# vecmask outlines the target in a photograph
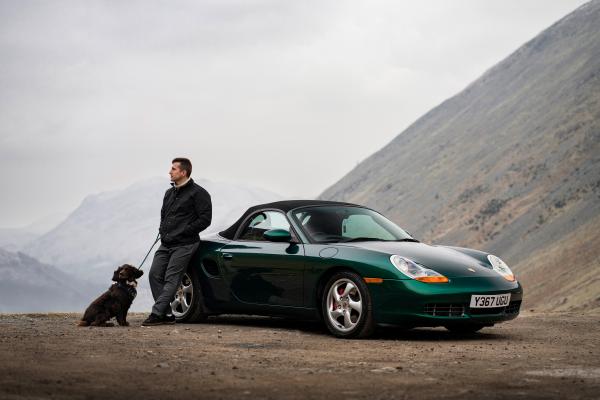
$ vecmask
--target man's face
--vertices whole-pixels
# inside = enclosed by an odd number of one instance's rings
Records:
[[[184,180],[187,179],[186,172],[179,167],[181,167],[179,162],[176,162],[172,164],[170,172],[169,172],[171,179],[172,182],[179,182]]]

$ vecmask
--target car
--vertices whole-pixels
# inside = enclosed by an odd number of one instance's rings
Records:
[[[311,200],[287,200],[250,207],[232,226],[222,232],[204,237],[187,270],[170,307],[178,322],[201,321],[212,315],[227,314],[263,315],[321,319],[333,336],[344,338],[362,338],[372,334],[377,325],[392,324],[409,328],[442,326],[453,332],[474,333],[485,327],[516,318],[519,313],[523,294],[522,287],[509,267],[497,256],[472,249],[423,243],[379,213],[367,207],[349,203]]]

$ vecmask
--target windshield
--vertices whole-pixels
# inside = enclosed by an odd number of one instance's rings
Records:
[[[405,231],[383,216],[372,210],[360,207],[342,206],[322,206],[318,207],[303,208],[294,212],[294,217],[312,242],[321,243],[327,243],[369,240],[392,241],[416,241]]]

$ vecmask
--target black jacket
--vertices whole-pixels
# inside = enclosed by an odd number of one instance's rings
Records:
[[[161,212],[161,219],[159,231],[161,236],[161,242],[166,246],[175,246],[191,244],[199,241],[199,233],[210,226],[212,217],[212,209],[211,198],[208,192],[200,186],[194,183],[192,178],[186,184],[178,188],[174,186],[166,191]]]

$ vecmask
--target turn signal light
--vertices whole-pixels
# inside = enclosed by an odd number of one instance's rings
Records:
[[[364,278],[363,278],[366,283],[376,283],[378,284],[383,283],[383,279],[381,278],[370,278],[366,277]]]
[[[422,277],[415,277],[414,279],[422,282],[431,283],[446,283],[449,281],[447,277],[443,276],[424,276]]]

